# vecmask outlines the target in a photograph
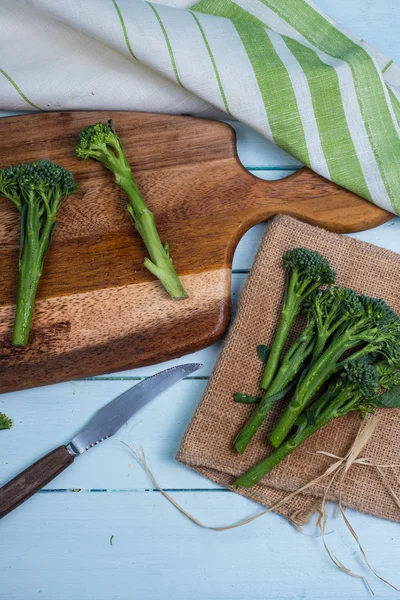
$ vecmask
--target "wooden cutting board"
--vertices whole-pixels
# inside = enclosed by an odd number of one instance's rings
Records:
[[[8,200],[0,199],[0,392],[9,391],[120,370],[161,361],[200,349],[216,341],[226,330],[230,315],[231,262],[235,248],[242,235],[253,225],[278,213],[286,213],[336,232],[352,232],[374,227],[389,220],[391,215],[305,169],[283,180],[271,182],[260,180],[246,171],[237,158],[235,132],[227,124],[188,117],[119,112],[71,112],[39,114],[0,119],[0,168],[23,161],[47,158],[60,163],[75,175],[80,190],[68,199],[59,214],[59,223],[46,259],[34,313],[29,347],[15,348],[10,344],[16,293],[19,234],[18,213]],[[171,301],[160,285],[143,266],[145,249],[125,209],[125,198],[104,166],[92,160],[81,162],[73,155],[77,136],[82,127],[113,118],[138,184],[150,208],[154,211],[161,239],[168,242],[175,265],[191,298],[178,302]]]

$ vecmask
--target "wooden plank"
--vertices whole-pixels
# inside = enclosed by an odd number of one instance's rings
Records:
[[[205,388],[208,380],[187,380],[179,383],[151,402],[113,438],[92,449],[77,459],[73,465],[48,485],[48,489],[144,489],[152,486],[147,476],[136,462],[133,456],[119,440],[129,443],[137,450],[142,446],[162,486],[169,488],[196,488],[207,489],[215,487],[212,483],[174,460],[180,441]],[[7,394],[0,396],[0,410],[13,418],[14,426],[10,431],[1,431],[0,470],[0,486],[42,456],[60,445],[68,442],[99,408],[135,383],[131,381],[82,381],[66,383]]]
[[[343,26],[347,28],[354,34],[385,54],[396,62],[400,64],[400,43],[398,33],[400,25],[400,15],[398,0],[370,0],[366,2],[363,0],[353,0],[349,3],[348,0],[336,0],[333,2],[330,0],[318,0],[318,7]]]
[[[329,560],[314,527],[308,526],[303,536],[277,515],[270,515],[239,529],[219,533],[201,529],[188,521],[167,503],[159,493],[42,493],[1,521],[0,600],[67,600],[75,599],[118,600],[266,600],[350,600],[365,600],[367,592],[363,583],[339,572]],[[357,514],[349,510],[347,515],[357,532],[372,564],[385,577],[399,586],[398,553],[400,529],[392,523]],[[213,493],[178,492],[173,495],[187,510],[206,523],[214,525],[226,525],[256,513],[259,506],[232,494],[217,491]],[[335,532],[326,538],[335,555],[356,572],[367,575],[354,542],[338,519],[333,519],[328,527]],[[368,579],[378,600],[397,598],[396,593],[369,574]]]

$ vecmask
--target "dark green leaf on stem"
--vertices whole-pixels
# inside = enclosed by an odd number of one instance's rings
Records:
[[[316,421],[314,411],[310,408],[308,408],[307,410],[306,408],[307,425],[312,425],[312,426],[316,424]]]
[[[263,344],[261,344],[257,346],[257,355],[259,359],[263,362],[266,362],[270,352],[270,348],[267,346]]]
[[[269,403],[272,404],[284,398],[288,393],[290,391],[294,388],[297,383],[297,380],[294,380],[289,386],[279,392],[276,393],[268,397]]]
[[[376,406],[380,408],[400,408],[400,386],[399,384],[382,394],[376,402]]]

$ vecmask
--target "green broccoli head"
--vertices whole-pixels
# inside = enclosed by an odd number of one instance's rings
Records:
[[[389,408],[390,407],[399,407],[398,393],[394,398],[389,392],[380,395],[380,389],[390,390],[400,384],[399,373],[399,365],[395,366],[390,365],[386,360],[379,360],[378,362],[374,363],[373,368],[375,370],[377,381],[377,391],[372,393],[371,395],[365,395],[360,398],[357,408],[362,418],[364,418],[366,414],[373,414],[377,407]]]
[[[64,200],[71,194],[77,190],[77,185],[72,174],[63,167],[48,160],[44,159],[30,163],[21,165],[21,170],[19,177],[19,185],[26,199],[38,197],[48,204],[51,209],[57,210]],[[31,196],[30,192],[34,193]]]
[[[80,159],[85,160],[92,158],[101,162],[108,168],[114,172],[118,171],[121,167],[130,168],[125,157],[122,146],[113,124],[112,120],[108,120],[108,125],[100,122],[85,128],[80,132],[76,147],[76,154]]]
[[[0,170],[0,194],[6,198],[12,201],[19,210],[22,208],[20,196],[19,181],[19,177],[20,165],[16,166],[11,166],[4,168]]]
[[[353,289],[338,286],[333,289],[334,303],[339,307],[341,314],[347,318],[358,318],[363,312],[363,307],[359,297],[357,293]]]
[[[400,361],[400,318],[387,304],[384,300],[363,296],[359,296],[363,306],[363,315],[356,324],[357,334],[360,339],[368,343],[378,352],[384,356],[390,365],[397,365]]]
[[[349,362],[345,365],[343,371],[340,376],[342,380],[342,384],[355,391],[359,392],[363,398],[372,398],[378,395],[380,388],[378,374],[375,368],[371,365],[362,360],[357,360]]]
[[[316,251],[311,250],[304,248],[296,248],[285,253],[283,260],[284,266],[290,276],[295,278],[296,284],[293,290],[303,302],[315,289],[325,284],[332,285],[335,280],[335,274],[326,259]]]
[[[363,314],[363,306],[356,292],[353,289],[337,286],[322,289],[318,289],[308,296],[303,305],[303,311],[307,313],[311,311],[315,313],[316,319],[329,325],[334,321],[338,321],[342,322],[349,319],[356,318]]]
[[[50,213],[55,213],[66,198],[77,190],[77,185],[72,174],[63,167],[48,160],[45,159],[29,163],[23,163],[3,169],[0,173],[0,192],[6,197],[12,200],[21,211],[23,204],[29,204],[44,205],[43,210],[48,209]]]

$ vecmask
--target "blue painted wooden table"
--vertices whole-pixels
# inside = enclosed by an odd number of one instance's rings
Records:
[[[242,528],[220,533],[204,530],[191,523],[168,504],[120,442],[113,439],[89,452],[44,490],[0,523],[0,600],[112,600],[220,600],[293,599],[302,598],[346,600],[365,597],[369,594],[361,582],[342,573],[330,562],[316,533],[315,523],[310,523],[301,534],[279,516],[272,514]],[[120,432],[119,438],[137,447],[143,446],[150,463],[160,482],[186,509],[202,521],[211,525],[228,524],[259,511],[259,506],[218,487],[174,461],[181,437],[202,394],[223,341],[212,347],[180,360],[203,362],[203,369],[154,401]],[[14,419],[14,429],[0,433],[0,485],[55,446],[67,441],[94,411],[138,380],[179,361],[121,373],[0,396],[0,409]],[[334,18],[400,63],[400,0],[319,0],[318,4]],[[376,570],[399,587],[400,526],[348,510],[348,514]],[[236,124],[240,157],[244,165],[260,178],[271,179],[285,177],[300,166],[296,161],[243,126]],[[236,251],[233,268],[233,303],[235,307],[266,225],[259,225],[246,234]],[[350,536],[332,509],[330,545],[335,554],[350,568],[362,574],[367,574]],[[396,218],[383,226],[354,236],[400,253],[400,219]],[[397,593],[368,575],[377,599],[394,598]]]

